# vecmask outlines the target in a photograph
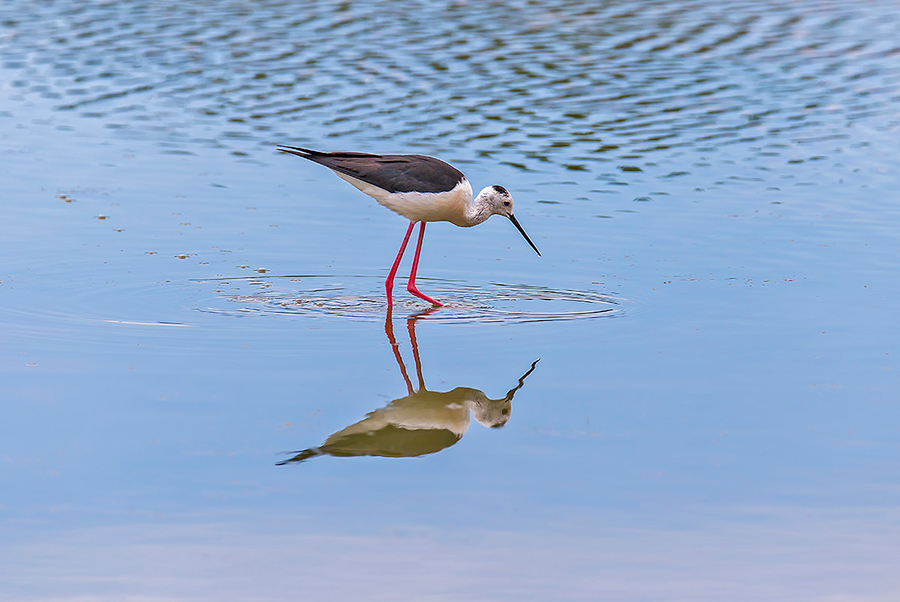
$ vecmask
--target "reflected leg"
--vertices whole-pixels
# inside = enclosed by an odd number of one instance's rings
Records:
[[[413,353],[418,381],[418,390],[425,390],[425,385],[422,371],[422,367],[417,342],[415,330],[415,325],[420,316],[419,315],[407,317],[407,324],[408,332]]]
[[[385,322],[385,331],[402,375],[406,383],[409,394],[414,394],[414,389],[409,377],[400,353],[399,347],[394,334],[392,316],[392,309],[389,304]]]

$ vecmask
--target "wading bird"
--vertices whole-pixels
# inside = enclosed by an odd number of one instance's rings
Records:
[[[528,243],[541,256],[539,252],[513,214],[513,200],[507,189],[499,185],[487,186],[473,199],[472,187],[462,172],[447,163],[432,157],[420,155],[385,155],[351,152],[322,152],[299,147],[279,146],[279,151],[299,156],[329,168],[337,175],[374,199],[380,204],[411,221],[385,284],[388,306],[392,304],[393,281],[415,224],[420,224],[417,244],[407,286],[410,293],[436,306],[443,306],[440,302],[422,293],[416,288],[415,280],[426,222],[447,221],[461,227],[470,227],[480,224],[495,214],[509,218]]]

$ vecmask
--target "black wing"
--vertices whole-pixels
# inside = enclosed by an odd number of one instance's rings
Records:
[[[449,164],[436,158],[422,155],[385,155],[351,152],[321,152],[300,147],[280,146],[277,150],[308,159],[338,172],[379,187],[392,193],[399,192],[412,192],[437,193],[452,190],[457,184],[465,179],[464,174]]]

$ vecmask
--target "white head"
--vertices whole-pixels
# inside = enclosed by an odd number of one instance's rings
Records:
[[[537,253],[540,257],[540,252],[527,235],[524,230],[515,217],[513,211],[513,200],[511,195],[505,187],[498,185],[495,185],[486,187],[480,191],[474,202],[477,211],[484,216],[481,221],[495,214],[504,216],[510,219],[515,226],[529,244]]]
[[[513,199],[507,189],[499,185],[494,185],[486,187],[480,191],[477,198],[480,199],[478,203],[488,211],[490,215],[496,214],[508,217],[513,215]]]
[[[489,399],[482,394],[480,399],[475,399],[472,409],[472,414],[475,420],[484,426],[492,428],[498,428],[504,426],[510,418],[511,408],[511,398],[507,398],[496,400]]]

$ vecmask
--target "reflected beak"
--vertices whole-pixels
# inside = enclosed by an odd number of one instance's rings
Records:
[[[508,215],[510,220],[522,235],[528,243],[536,252],[541,257],[541,253],[527,235],[522,227],[517,220],[513,214]]]

